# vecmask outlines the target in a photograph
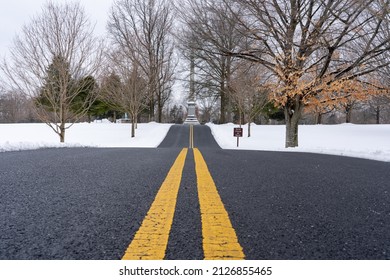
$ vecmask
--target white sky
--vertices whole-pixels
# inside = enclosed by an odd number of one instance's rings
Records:
[[[12,42],[15,35],[19,33],[23,25],[28,23],[33,16],[41,13],[41,8],[48,0],[0,0],[0,57],[4,57],[8,52],[9,48],[12,47]],[[96,35],[104,35],[105,32],[108,12],[114,0],[51,0],[54,2],[80,2],[84,8],[92,23],[96,23],[95,30]]]

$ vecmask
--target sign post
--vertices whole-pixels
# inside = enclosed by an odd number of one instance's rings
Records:
[[[233,132],[233,136],[236,137],[237,137],[237,147],[239,147],[239,138],[243,136],[243,128],[240,127],[236,128],[238,127],[234,128]]]

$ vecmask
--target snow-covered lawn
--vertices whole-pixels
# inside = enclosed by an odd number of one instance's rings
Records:
[[[237,138],[233,137],[233,128],[239,126],[232,124],[218,125],[208,124],[216,140],[223,149],[237,149],[256,150],[279,151],[306,152],[321,153],[357,157],[385,161],[390,161],[390,125],[356,125],[352,124],[330,125],[303,125],[299,126],[299,147],[286,149],[284,141],[285,137],[285,125],[279,125],[272,126],[268,125],[251,125],[251,137],[247,138],[247,125],[242,126],[244,130],[244,137],[240,138],[239,148],[237,148]]]
[[[214,136],[221,147],[225,149],[235,149],[304,152],[322,153],[366,158],[390,162],[390,125],[355,125],[351,124],[333,125],[300,125],[299,130],[299,148],[289,149],[284,149],[285,126],[252,125],[252,137],[246,137],[247,131],[247,125],[243,126],[244,132],[244,137],[240,138],[240,147],[236,148],[236,139],[233,135],[233,128],[238,126],[231,124],[219,125],[207,124],[211,129]],[[48,147],[157,147],[165,137],[171,125],[153,123],[139,124],[135,138],[130,138],[130,124],[102,122],[95,123],[78,123],[66,131],[65,144],[59,144],[59,138],[46,124],[0,124],[0,151],[11,151]]]
[[[171,125],[169,124],[158,124],[153,122],[145,124],[138,124],[135,138],[130,138],[131,129],[131,125],[122,123],[98,122],[94,123],[77,123],[65,131],[65,144],[59,143],[59,138],[50,127],[45,124],[0,124],[0,151],[10,151],[41,148],[48,147],[137,147],[150,148],[157,147],[165,137]]]

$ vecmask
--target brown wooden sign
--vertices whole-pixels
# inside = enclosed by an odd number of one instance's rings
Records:
[[[243,128],[234,128],[233,135],[235,137],[243,137]]]

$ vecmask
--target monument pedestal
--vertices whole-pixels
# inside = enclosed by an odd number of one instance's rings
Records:
[[[198,125],[200,124],[195,114],[195,105],[196,105],[194,101],[188,101],[188,112],[186,120],[185,119],[184,124],[193,124]]]

